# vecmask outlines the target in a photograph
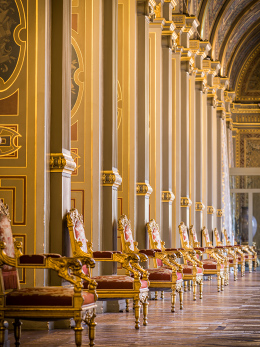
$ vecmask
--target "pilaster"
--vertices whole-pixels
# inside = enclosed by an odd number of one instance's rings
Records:
[[[103,186],[103,212],[102,235],[102,250],[117,250],[117,221],[118,217],[117,212],[118,194],[117,190],[121,182],[121,178],[118,172],[117,131],[117,50],[118,0],[105,0],[103,3],[103,9],[102,13],[103,19],[103,39],[102,43],[103,47],[103,170],[101,174],[101,182]],[[116,273],[116,263],[102,263],[102,274],[107,274]]]
[[[52,253],[57,253],[70,256],[70,242],[65,220],[66,213],[70,210],[71,196],[71,174],[76,166],[70,154],[70,114],[71,106],[70,83],[71,85],[70,75],[66,72],[71,70],[71,1],[60,0],[52,2],[51,9],[52,18],[51,63],[51,120],[50,143],[50,224],[50,244],[49,251]],[[50,274],[50,285],[58,285],[62,282],[57,275],[52,272]]]
[[[148,239],[146,229],[146,224],[149,220],[149,199],[152,189],[149,183],[149,23],[150,19],[149,16],[153,15],[153,7],[155,3],[148,0],[137,0],[137,83],[137,141],[138,145],[137,152],[137,205],[136,232],[136,239],[138,242],[140,248],[148,248]]]

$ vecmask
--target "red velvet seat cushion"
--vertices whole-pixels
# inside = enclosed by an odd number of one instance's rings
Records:
[[[164,267],[158,267],[160,268],[151,269],[147,269],[147,270],[149,273],[149,280],[152,281],[172,281],[172,270],[168,268]],[[182,274],[177,272],[177,280],[183,279],[182,278]]]
[[[211,269],[216,270],[217,268],[217,263],[212,261],[203,261],[203,265],[204,269],[208,270]],[[221,269],[224,269],[224,264],[221,264]]]
[[[95,276],[91,278],[96,281],[98,284],[97,289],[127,289],[133,289],[134,287],[134,278],[130,277],[131,276],[119,275],[105,275],[101,276]],[[141,288],[147,288],[147,281],[145,281],[141,280]],[[84,284],[84,288],[88,288],[88,284],[86,281]]]
[[[74,288],[58,287],[37,287],[35,288],[24,288],[16,290],[7,294],[6,297],[6,306],[37,306],[35,307],[43,306],[47,307],[54,306],[52,307],[63,306],[68,306],[73,307]],[[82,293],[83,299],[83,306],[94,302],[94,295],[90,293]]]
[[[189,265],[182,265],[183,267],[183,273],[186,274],[192,274],[193,272],[193,266]],[[198,267],[197,268],[197,273],[199,274],[201,273],[202,275],[202,269]]]

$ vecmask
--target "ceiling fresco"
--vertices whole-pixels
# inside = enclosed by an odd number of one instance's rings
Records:
[[[201,36],[205,39],[209,40],[212,46],[212,50],[210,54],[213,60],[220,60],[222,68],[220,72],[222,76],[228,76],[230,79],[230,88],[237,89],[236,83],[243,85],[243,92],[246,94],[242,97],[249,102],[258,98],[257,94],[260,94],[258,83],[259,77],[260,63],[258,63],[259,52],[252,62],[252,53],[260,42],[260,0],[194,0],[194,9],[201,23],[200,30]],[[251,61],[249,69],[245,71],[245,63]],[[243,66],[243,78],[239,73]]]

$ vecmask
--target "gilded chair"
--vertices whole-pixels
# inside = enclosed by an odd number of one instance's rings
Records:
[[[216,244],[216,248],[219,249],[225,253],[228,259],[230,268],[235,266],[235,264],[240,265],[241,265],[241,276],[244,276],[245,272],[245,256],[243,252],[239,249],[237,248],[233,248],[232,246],[226,245],[224,246],[220,238],[219,232],[218,231],[216,227],[213,232],[215,239]]]
[[[189,239],[191,247],[196,251],[197,257],[200,255],[206,255],[206,259],[201,259],[204,267],[204,275],[217,275],[217,278],[221,277],[219,272],[223,272],[225,285],[228,285],[229,277],[229,263],[227,258],[219,254],[217,249],[210,246],[206,247],[201,247],[197,237],[196,230],[192,224],[189,229]],[[237,264],[236,262],[235,271],[235,280],[237,275]],[[199,254],[200,251],[203,254]],[[219,284],[218,286],[218,292],[219,290]]]
[[[119,219],[118,224],[118,230],[121,236],[122,249],[124,253],[132,255],[139,255],[141,262],[149,260],[147,258],[161,260],[165,267],[154,268],[150,268],[146,269],[149,274],[149,282],[150,280],[149,290],[153,292],[162,291],[171,291],[171,312],[175,312],[176,297],[176,293],[180,294],[179,295],[180,303],[180,309],[184,308],[183,307],[182,272],[182,266],[175,262],[176,257],[172,256],[172,261],[169,261],[169,257],[162,253],[159,249],[155,250],[138,250],[138,243],[134,241],[130,222],[126,216],[122,215]],[[133,260],[131,265],[137,269],[138,269],[138,264]]]
[[[75,322],[75,338],[76,346],[82,346],[82,322],[84,321],[89,326],[89,334],[90,346],[94,346],[95,328],[95,310],[96,306],[95,302],[97,298],[95,289],[96,283],[86,276],[87,287],[85,292],[82,292],[82,282],[79,275],[82,271],[82,265],[79,260],[72,258],[67,258],[56,255],[51,256],[34,254],[32,255],[23,255],[21,251],[21,242],[17,242],[13,240],[9,213],[7,205],[4,205],[0,199],[0,293],[1,299],[0,312],[1,316],[0,323],[0,347],[4,346],[4,339],[6,326],[5,319],[14,319],[14,327],[15,345],[20,347],[21,327],[21,320],[38,321],[53,321],[73,318]],[[61,278],[71,283],[71,286],[55,286],[21,288],[19,280],[17,268],[38,269],[51,269],[56,271]],[[94,267],[95,262],[89,257],[83,261],[90,267]]]
[[[127,313],[129,310],[129,299],[133,299],[134,303],[135,317],[135,328],[139,330],[140,324],[140,302],[143,306],[143,325],[147,325],[148,303],[148,285],[149,287],[148,273],[140,267],[140,271],[142,271],[142,280],[140,277],[140,272],[131,266],[130,261],[133,258],[138,263],[140,257],[136,256],[132,257],[121,252],[105,251],[93,251],[92,247],[92,243],[88,242],[85,235],[82,215],[80,215],[76,209],[72,209],[67,215],[67,224],[69,231],[73,255],[75,257],[83,261],[86,257],[91,257],[100,262],[119,262],[126,271],[126,275],[104,275],[91,277],[97,284],[97,288],[98,300],[102,301],[113,300],[126,299],[127,304],[126,309]],[[83,271],[88,277],[89,271],[87,267],[83,265]],[[85,291],[85,285],[87,289],[87,282],[83,282],[84,289]],[[132,274],[132,276],[127,275]]]
[[[197,284],[199,284],[200,288],[200,297],[202,300],[203,292],[203,268],[197,266],[197,260],[192,259],[191,255],[183,249],[171,248],[165,248],[165,242],[162,241],[160,235],[160,230],[158,225],[155,220],[151,220],[147,225],[147,229],[149,237],[150,244],[152,248],[160,250],[162,255],[166,255],[172,263],[174,259],[176,264],[180,266],[176,261],[177,256],[180,258],[189,259],[191,263],[187,264],[184,259],[184,263],[185,264],[181,265],[183,273],[184,289],[186,292],[187,288],[187,282],[193,281],[193,299],[196,300]],[[153,264],[158,267],[168,265],[163,263],[160,259],[156,259],[156,262]]]
[[[230,247],[231,248],[237,253],[238,257],[238,263],[241,267],[241,275],[243,276],[245,273],[245,264],[247,261],[249,268],[249,272],[252,272],[252,266],[256,271],[257,263],[257,253],[253,248],[253,247],[245,245],[232,245],[228,238],[227,231],[226,229],[222,229],[222,233],[225,241],[226,247]],[[254,263],[254,268],[253,266]]]

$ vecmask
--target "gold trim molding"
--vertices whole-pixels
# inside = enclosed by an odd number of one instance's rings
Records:
[[[162,202],[171,202],[175,199],[175,195],[170,191],[162,191]]]
[[[205,205],[201,202],[196,202],[195,205],[195,211],[197,211],[201,212],[205,209]]]
[[[104,171],[102,172],[101,181],[103,186],[112,186],[117,188],[121,185],[122,181],[122,177],[120,175],[118,171],[114,170],[110,170],[108,171]]]
[[[142,196],[150,196],[153,191],[152,187],[148,184],[150,183],[137,183],[136,185],[136,189],[137,195]]]
[[[71,175],[76,168],[76,164],[71,156],[71,155],[66,154],[62,153],[51,153],[50,156],[49,165],[50,163],[50,171],[53,172],[64,172]]]
[[[181,207],[190,207],[192,205],[192,201],[187,197],[181,197],[180,202]]]
[[[224,214],[224,209],[217,209],[217,214],[216,212],[217,217],[222,217]]]
[[[217,211],[216,210],[213,206],[207,206],[207,214],[213,214]]]

